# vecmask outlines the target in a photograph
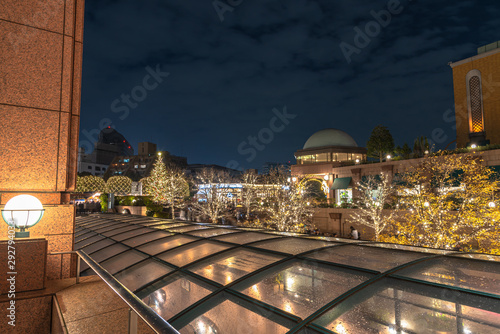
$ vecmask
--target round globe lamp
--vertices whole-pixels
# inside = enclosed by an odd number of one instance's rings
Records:
[[[9,225],[14,227],[20,231],[15,231],[15,238],[25,238],[29,237],[29,231],[25,231],[39,222],[44,214],[44,210],[40,201],[35,197],[31,195],[19,195],[10,199],[6,204],[4,208],[1,212],[3,220]]]

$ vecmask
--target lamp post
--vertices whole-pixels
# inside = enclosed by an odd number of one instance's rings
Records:
[[[15,232],[15,237],[20,238],[26,238],[30,236],[29,231],[25,231],[39,222],[44,214],[44,210],[40,201],[35,197],[31,195],[19,195],[10,199],[6,204],[3,210],[1,210],[3,220],[10,226],[20,230],[19,232]]]

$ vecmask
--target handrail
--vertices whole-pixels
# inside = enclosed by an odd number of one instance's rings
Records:
[[[87,264],[115,293],[140,317],[145,321],[147,325],[153,329],[156,333],[177,334],[181,334],[165,320],[156,313],[147,305],[135,295],[114,277],[110,274],[83,251],[78,250],[76,252]]]
[[[135,312],[147,325],[157,333],[176,334],[180,334],[177,330],[161,317],[114,277],[103,268],[83,251],[77,250],[79,251],[55,252],[49,254],[51,255],[78,254],[79,258],[86,262],[89,267],[129,306],[131,311]],[[80,272],[79,272],[80,262],[78,259],[77,272],[77,284],[79,281]],[[135,327],[137,326],[137,322],[131,317],[130,318],[131,323],[135,323]],[[128,332],[137,332],[132,330]]]

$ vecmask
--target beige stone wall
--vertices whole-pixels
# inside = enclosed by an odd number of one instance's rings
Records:
[[[80,109],[84,0],[2,0],[0,6],[0,165],[0,209],[11,198],[19,194],[31,194],[41,200],[45,210],[44,218],[30,232],[32,238],[41,237],[48,240],[48,252],[73,250],[75,209],[68,204],[70,191],[74,190],[76,179],[76,170]],[[47,278],[69,277],[71,264],[69,254],[61,260],[60,256],[48,256]],[[0,238],[5,238],[7,229],[5,223],[1,221]]]
[[[500,114],[500,53],[493,51],[490,55],[473,57],[470,59],[453,67],[453,77],[456,121],[457,127],[457,147],[464,147],[469,141],[469,130],[466,77],[468,72],[475,69],[481,71],[482,83],[485,132],[486,130],[486,138],[489,139],[491,144],[500,144]]]
[[[320,232],[329,233],[337,233],[338,237],[348,238],[350,233],[350,226],[355,227],[361,234],[361,240],[371,240],[374,236],[373,229],[364,225],[356,223],[352,217],[353,213],[357,211],[356,209],[325,208],[317,208],[313,216],[313,222]],[[400,211],[401,220],[406,211]],[[390,210],[384,210],[384,212],[388,212]]]

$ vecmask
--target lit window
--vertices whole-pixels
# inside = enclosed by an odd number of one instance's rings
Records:
[[[468,73],[466,77],[467,83],[467,97],[468,103],[469,125],[469,132],[474,133],[484,132],[484,125],[483,104],[482,89],[481,74],[479,70],[473,70]]]
[[[123,162],[128,163],[130,160],[131,159],[124,159]]]

